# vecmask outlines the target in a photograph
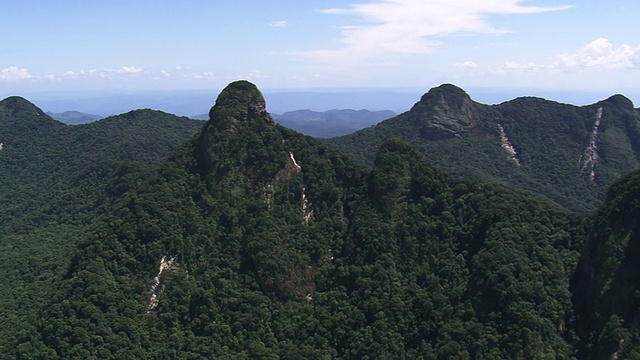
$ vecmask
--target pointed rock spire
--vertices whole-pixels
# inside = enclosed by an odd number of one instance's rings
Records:
[[[219,95],[214,106],[211,109],[209,113],[210,121],[217,128],[227,126],[233,126],[235,127],[257,121],[271,125],[275,124],[266,111],[265,101],[263,95],[255,85],[245,80],[240,80],[229,84]]]
[[[467,93],[455,85],[449,84],[444,84],[434,88],[422,96],[420,101],[415,104],[409,112],[412,116],[414,123],[419,127],[421,136],[430,140],[436,140],[460,136],[463,133],[476,121],[478,117],[475,103],[471,100]]]

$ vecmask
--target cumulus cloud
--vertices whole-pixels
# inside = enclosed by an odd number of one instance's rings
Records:
[[[640,69],[640,46],[633,47],[629,45],[625,44],[616,47],[607,39],[603,38],[599,38],[580,48],[576,51],[572,53],[564,53],[556,56],[548,63],[521,63],[514,61],[507,61],[503,63],[502,70],[547,71],[577,70],[592,69],[611,70]]]
[[[269,78],[272,76],[264,74],[260,71],[258,70],[250,73],[246,74],[243,76],[238,76],[238,78],[244,78],[249,80],[262,79]]]
[[[193,75],[193,79],[199,80],[203,79],[212,80],[214,79],[214,75],[212,71],[206,71],[206,72]]]
[[[616,69],[628,69],[640,67],[640,45],[634,48],[628,45],[624,44],[616,48],[608,39],[603,38],[599,38],[584,46],[574,53],[560,54],[552,66],[558,68],[593,68]]]
[[[108,73],[127,74],[137,74],[142,72],[143,70],[142,68],[133,66],[124,66],[119,69],[113,69],[107,68],[103,69],[103,73]]]
[[[142,72],[143,70],[142,68],[133,66],[129,67],[130,66],[124,66],[120,69],[116,71],[122,73],[133,73],[133,74]]]
[[[98,74],[96,69],[86,70],[82,69],[77,71],[69,70],[61,74],[60,73],[60,78],[63,79],[80,79],[92,77]]]
[[[509,70],[530,71],[535,71],[540,69],[541,67],[537,64],[532,62],[526,63],[519,63],[515,61],[505,61],[501,67],[502,70]]]
[[[26,68],[19,68],[14,66],[10,66],[0,70],[0,80],[15,81],[25,79],[29,79],[33,78]]]
[[[526,6],[521,4],[526,0],[465,0],[451,1],[429,0],[377,0],[361,4],[352,5],[347,8],[335,8],[320,10],[323,14],[342,15],[350,15],[357,18],[358,26],[350,25],[342,28],[342,47],[335,50],[314,50],[300,54],[333,64],[353,65],[368,60],[377,60],[391,56],[429,53],[439,44],[433,38],[439,36],[461,33],[497,33],[506,32],[491,26],[486,17],[492,14],[530,14],[567,9],[569,6],[548,7]]]
[[[464,61],[466,62],[458,63],[453,64],[458,67],[467,68],[477,68],[478,66],[478,64],[472,61]]]
[[[287,21],[281,20],[277,21],[276,21],[269,23],[269,26],[274,27],[286,27],[289,25]]]

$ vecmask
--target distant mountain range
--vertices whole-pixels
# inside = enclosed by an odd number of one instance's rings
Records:
[[[395,116],[394,112],[388,110],[374,111],[345,109],[347,110],[331,110],[320,112],[309,110],[299,110],[287,112],[281,115],[275,114],[271,114],[275,121],[282,125],[300,132],[306,135],[323,138],[345,135],[361,129],[375,124],[385,119]],[[46,114],[57,120],[70,125],[85,124],[101,119],[101,116],[74,111],[66,111],[61,113],[46,112]],[[200,120],[208,120],[208,114],[202,114],[190,117],[193,119]]]
[[[62,113],[45,112],[50,116],[56,120],[60,121],[64,123],[72,125],[89,123],[101,119],[102,116],[84,113],[77,111],[66,111]]]
[[[360,129],[371,126],[396,115],[395,113],[389,110],[374,111],[362,110],[330,110],[322,112],[307,110],[297,110],[284,113],[280,115],[276,114],[271,114],[274,119],[277,123],[307,135],[323,138],[326,138],[349,134]]]

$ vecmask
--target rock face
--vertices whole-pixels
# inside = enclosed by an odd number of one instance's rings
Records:
[[[432,89],[422,97],[420,101],[414,105],[410,112],[414,113],[415,118],[414,121],[420,126],[420,133],[425,139],[434,140],[450,138],[459,136],[466,132],[476,119],[477,112],[474,103],[462,89],[450,84],[445,84]]]
[[[257,121],[262,121],[269,125],[274,125],[273,121],[266,111],[265,101],[263,95],[255,85],[246,81],[237,81],[230,84],[221,92],[216,101],[216,103],[211,109],[209,113],[210,121],[215,127],[226,126],[231,126],[248,125],[248,122]]]

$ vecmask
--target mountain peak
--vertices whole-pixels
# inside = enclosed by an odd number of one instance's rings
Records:
[[[271,179],[276,168],[287,159],[288,153],[282,148],[283,140],[265,106],[265,101],[261,93],[255,85],[247,81],[242,80],[231,83],[219,94],[215,104],[209,112],[210,119],[203,130],[197,142],[198,159],[205,172],[213,172],[218,180],[224,175],[235,168],[221,165],[235,158],[235,166],[237,170],[250,178],[262,180]],[[267,153],[271,156],[263,156]]]
[[[39,116],[46,116],[46,114],[39,108],[32,103],[25,99],[19,96],[12,96],[0,101],[0,107],[1,107],[9,111],[14,115],[18,114],[18,113],[23,111],[27,112],[34,113]]]
[[[463,133],[474,123],[477,117],[476,107],[474,103],[466,92],[457,86],[450,84],[444,84],[432,89],[421,97],[420,101],[415,104],[410,111],[420,129],[421,135],[426,138],[434,140],[460,136]]]
[[[629,110],[633,110],[634,108],[633,102],[628,98],[623,95],[619,94],[615,94],[603,101],[609,103],[610,103],[617,107]]]
[[[440,96],[449,99],[455,99],[464,98],[469,99],[468,94],[464,90],[457,86],[449,83],[446,83],[439,86],[430,89],[427,93],[422,96],[421,101],[427,101],[432,98]]]
[[[238,123],[254,121],[258,118],[270,124],[274,123],[266,111],[265,99],[257,87],[253,84],[245,80],[241,80],[230,83],[219,95],[214,106],[210,110],[209,114],[211,122],[222,123]]]

